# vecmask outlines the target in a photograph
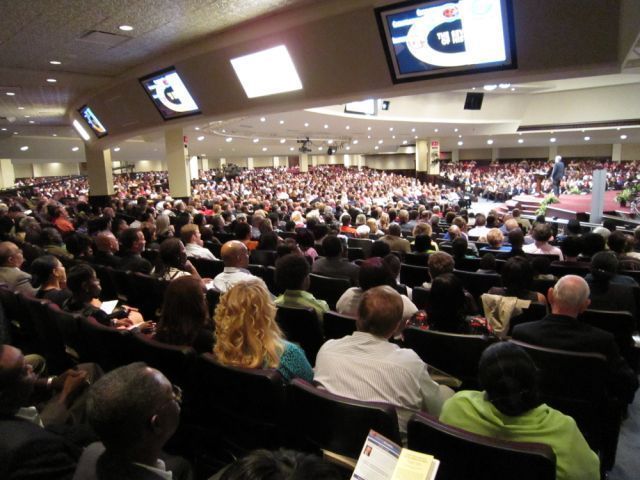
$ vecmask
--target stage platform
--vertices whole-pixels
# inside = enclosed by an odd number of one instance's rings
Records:
[[[576,218],[582,221],[588,221],[590,215],[592,194],[586,194],[584,195],[560,195],[559,199],[560,203],[549,204],[546,213],[546,217],[555,217],[568,220]],[[519,195],[506,202],[507,207],[512,210],[518,203],[523,213],[533,215],[540,205],[544,197],[528,195]],[[604,214],[629,219],[631,215],[629,208],[620,206],[614,197],[621,191],[606,191],[605,194],[603,210]]]

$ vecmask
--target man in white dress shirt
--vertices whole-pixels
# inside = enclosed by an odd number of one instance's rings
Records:
[[[363,295],[358,311],[357,327],[358,331],[341,339],[327,341],[321,348],[317,356],[314,379],[322,387],[335,394],[364,401],[383,402],[395,405],[398,412],[400,431],[406,433],[406,424],[413,412],[423,410],[437,416],[445,400],[454,394],[448,387],[439,385],[431,379],[426,365],[413,350],[402,348],[388,341],[397,330],[402,319],[403,303],[399,294],[390,286],[381,286],[367,290]]]
[[[249,262],[249,253],[247,248],[244,243],[236,240],[232,240],[224,244],[221,249],[221,257],[225,264],[224,271],[216,276],[213,281],[213,287],[223,293],[227,291],[239,282],[245,281],[254,277],[247,269]]]
[[[206,248],[204,248],[199,227],[195,224],[187,224],[182,227],[180,231],[180,236],[182,241],[185,246],[187,257],[208,260],[217,260],[213,253]]]

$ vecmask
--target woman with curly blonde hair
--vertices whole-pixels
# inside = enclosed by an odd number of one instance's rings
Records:
[[[264,282],[257,278],[236,284],[222,296],[215,312],[216,343],[212,351],[218,361],[225,365],[262,369],[276,368],[287,381],[299,377],[309,382],[313,381],[313,371],[302,349],[298,346],[285,340],[275,320],[276,314],[276,307]]]

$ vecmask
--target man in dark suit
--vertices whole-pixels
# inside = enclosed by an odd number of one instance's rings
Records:
[[[95,241],[96,249],[93,256],[92,263],[111,267],[118,268],[122,263],[122,258],[115,255],[119,250],[119,244],[114,234],[108,231],[103,231],[97,234]]]
[[[138,362],[114,370],[105,375],[91,387],[87,401],[87,419],[102,442],[88,446],[80,458],[74,480],[162,480],[172,475],[172,479],[189,478],[191,473],[188,464],[183,460],[162,454],[162,448],[178,427],[180,415],[181,392],[159,371]]]
[[[561,278],[548,292],[548,298],[552,313],[541,320],[522,324],[515,327],[512,333],[512,337],[517,340],[544,347],[579,352],[587,352],[600,353],[607,358],[609,369],[610,387],[612,392],[622,401],[631,402],[638,385],[637,377],[620,354],[616,343],[612,334],[576,320],[578,316],[587,309],[590,303],[588,285],[583,278],[575,275],[568,275]]]
[[[565,170],[565,165],[560,155],[555,156],[555,162],[550,175],[553,185],[553,191],[555,196],[558,197],[560,193],[560,182],[564,176]]]
[[[79,454],[79,449],[60,436],[45,429],[43,425],[52,425],[60,423],[67,415],[67,409],[73,398],[85,384],[86,372],[70,371],[56,378],[52,377],[47,380],[37,378],[21,351],[9,345],[0,345],[0,479],[70,479],[73,474]],[[61,390],[40,412],[34,407],[29,407],[36,397],[46,398],[57,391]]]
[[[121,270],[150,274],[153,268],[150,262],[142,257],[141,254],[145,248],[146,241],[141,230],[136,228],[129,228],[121,233],[120,237],[122,261],[117,268]]]
[[[340,278],[346,278],[350,280],[352,286],[357,286],[360,267],[350,262],[343,257],[343,246],[341,241],[336,235],[329,235],[322,241],[322,248],[324,252],[324,256],[317,259],[313,264],[312,269],[312,273],[329,277]]]

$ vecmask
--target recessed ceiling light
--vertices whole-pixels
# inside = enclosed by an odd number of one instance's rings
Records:
[[[283,125],[285,123],[284,120],[280,120],[279,123],[281,125]]]
[[[290,147],[289,149],[290,151],[294,151],[294,147]]]
[[[304,125],[304,127],[309,127],[309,123],[307,122],[305,122]]]
[[[394,127],[389,127],[389,131],[392,132],[394,129]]]
[[[49,63],[53,65],[61,65],[62,62],[57,60],[50,60]]]
[[[248,98],[252,98],[293,91],[301,90],[303,86],[292,59],[285,45],[280,45],[272,48],[229,60]]]
[[[333,139],[329,139],[327,142],[329,144],[331,144],[335,141]]]
[[[33,124],[36,122],[33,120],[29,120],[28,124],[29,122],[29,124]]]
[[[15,92],[6,92],[6,95],[9,96],[15,96]]]
[[[0,130],[5,131],[7,131],[7,128],[6,127],[2,127]]]
[[[491,145],[495,142],[491,139],[489,139],[488,141],[487,139],[487,144]]]
[[[519,140],[518,138],[518,143],[521,144],[525,141],[524,140],[520,138]]]
[[[203,141],[205,138],[205,136],[201,135],[202,136],[198,136],[197,139],[199,141]]]
[[[417,134],[415,137],[414,135],[414,139],[417,140],[418,138]]]
[[[510,87],[512,88],[509,90],[514,91],[517,89],[515,87]]]
[[[18,135],[20,133],[16,131],[13,132],[14,135]]]
[[[501,83],[498,85],[500,89],[507,89],[512,85],[509,83]]]
[[[57,134],[55,133],[51,135],[54,137],[57,137]]]
[[[257,143],[259,142],[259,138],[255,138],[251,141],[253,141],[253,143]]]
[[[355,145],[359,143],[360,142],[356,139],[351,142]]]
[[[222,131],[221,129],[222,133],[226,133],[226,129],[222,129]]]
[[[114,152],[118,152],[122,149],[120,147],[116,147],[112,150],[114,150]]]
[[[132,31],[133,29],[133,27],[129,25],[120,25],[119,28],[120,30],[125,31]]]
[[[551,137],[549,141],[552,143],[555,143],[556,142],[556,138],[555,137]]]
[[[371,125],[370,127],[369,125],[367,128],[368,131],[371,131],[372,129]]]
[[[351,129],[350,128],[350,126],[348,125],[344,128],[347,130]]]
[[[348,152],[350,150],[350,146],[346,146],[345,148]]]
[[[262,150],[264,152],[265,152],[269,149],[267,147],[263,147]]]
[[[72,123],[73,126],[78,133],[85,141],[89,141],[90,137],[88,133],[85,129],[79,122],[78,120],[74,120]]]
[[[584,139],[586,141],[590,141],[591,139],[591,137],[589,136],[585,136]]]
[[[318,151],[322,151],[323,149],[323,147],[318,147]]]
[[[196,126],[194,129],[194,130],[199,131],[200,129],[200,127]]]
[[[434,131],[436,133],[438,133],[439,129],[437,128],[435,128]]]
[[[414,128],[412,128],[411,131],[413,133],[415,133],[416,129]]]
[[[457,144],[458,146],[462,146],[464,143],[463,141],[458,141]]]
[[[24,110],[24,107],[22,106],[18,106],[18,110]]]
[[[459,130],[458,128],[455,128],[454,131],[455,132],[457,133]]]
[[[392,135],[392,139],[396,139],[396,135]]]
[[[458,138],[462,138],[462,135],[460,134],[459,133]]]
[[[29,146],[21,146],[20,149],[21,151],[25,151],[29,150]]]
[[[374,147],[375,150],[379,150],[379,147],[377,146]]]
[[[492,91],[496,89],[499,86],[495,84],[487,84],[489,85],[484,85],[484,90],[488,91]]]
[[[24,118],[30,118],[30,115],[24,115]]]
[[[328,124],[324,124],[324,128],[327,129],[329,128]]]
[[[282,138],[281,140],[280,138],[280,143],[283,144],[286,142],[286,139]]]
[[[49,83],[56,83],[57,81],[57,79],[53,78],[48,78],[45,80]]]
[[[229,143],[233,141],[233,138],[231,137],[227,137],[226,139],[225,137],[225,142]]]
[[[264,122],[262,123],[266,122],[266,118],[265,117],[261,117],[260,120],[260,122]]]
[[[624,140],[628,138],[627,135],[623,134],[621,136],[620,134],[620,139]]]
[[[402,144],[405,145],[408,143],[407,140],[403,140]]]
[[[371,139],[372,138],[371,135],[367,135],[367,139]]]
[[[75,152],[79,150],[79,147],[75,146],[74,148],[73,146],[71,150],[74,152]]]

